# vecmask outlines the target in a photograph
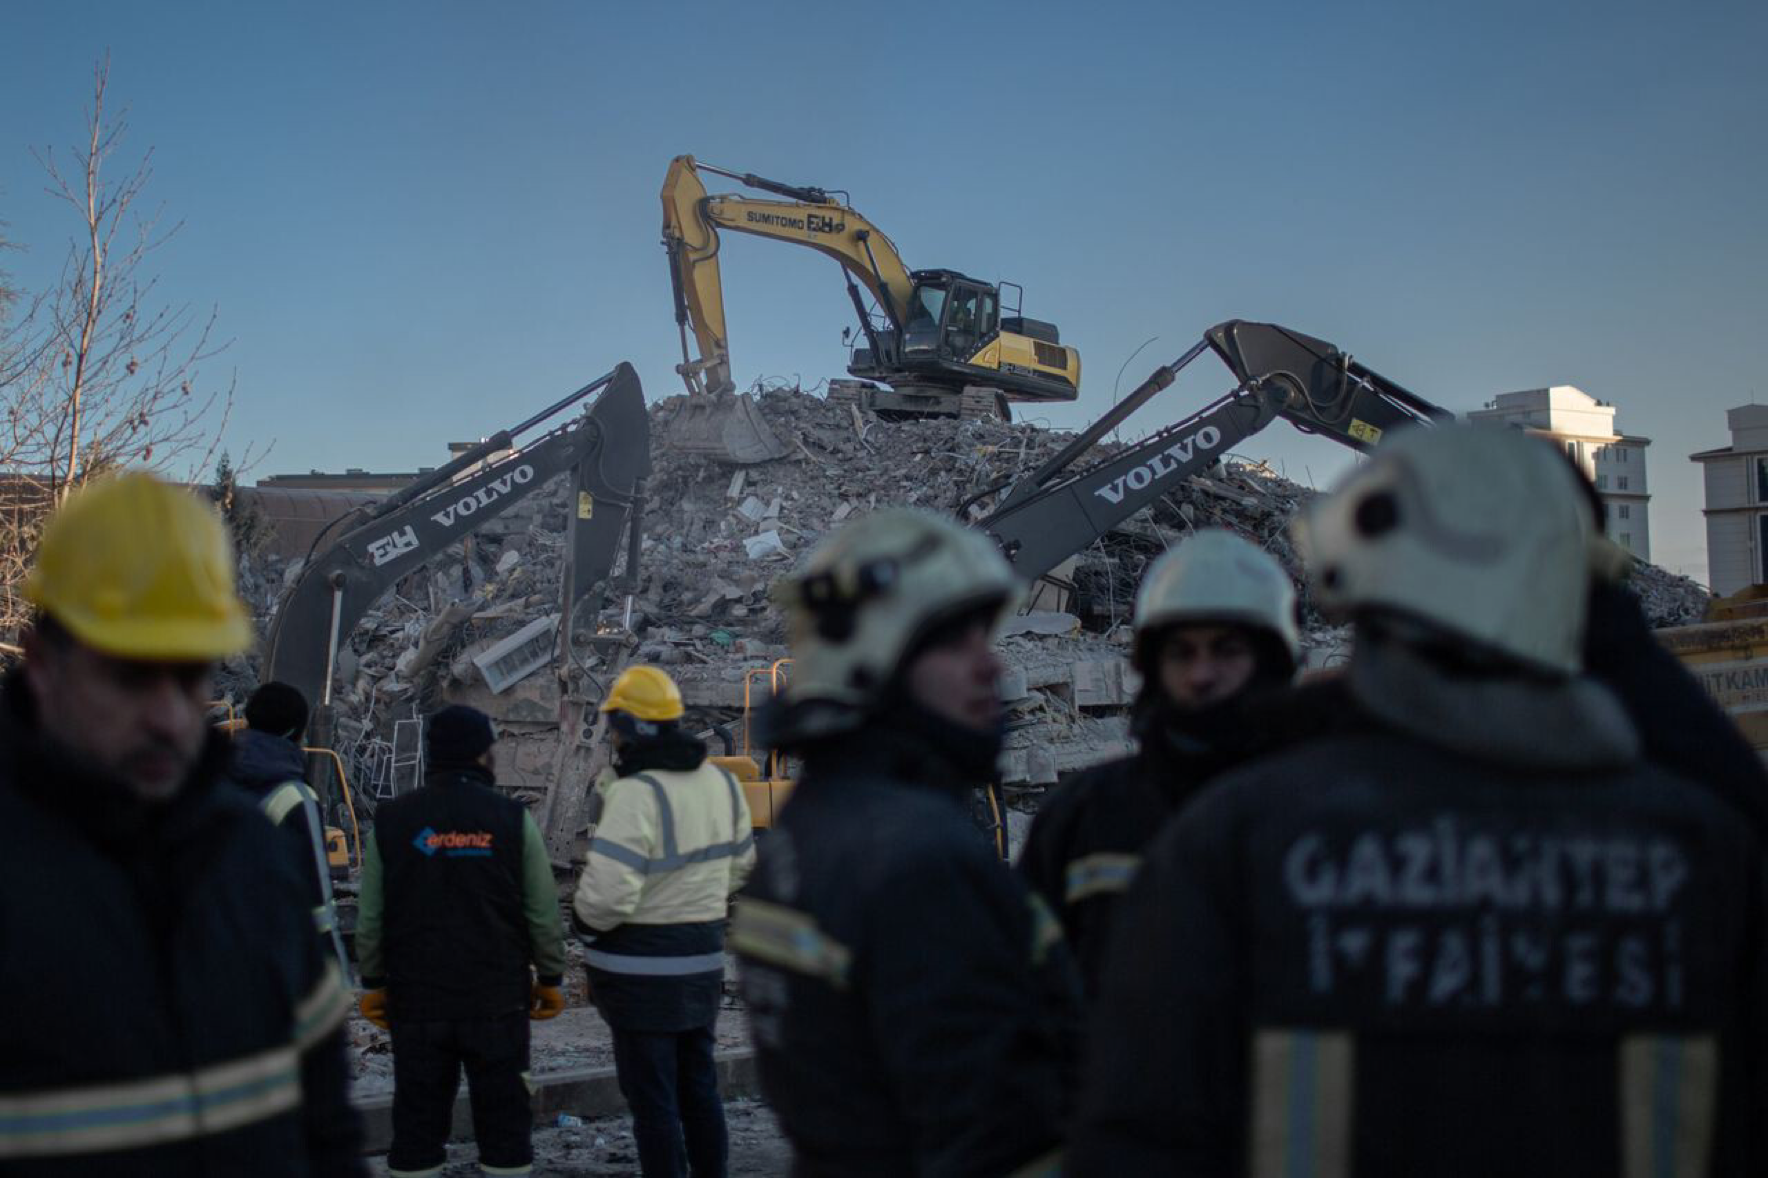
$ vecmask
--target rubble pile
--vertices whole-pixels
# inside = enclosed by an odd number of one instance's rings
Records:
[[[666,448],[668,422],[683,399],[668,398],[651,407],[654,471],[646,486],[639,577],[631,595],[612,598],[598,619],[577,618],[573,655],[583,676],[600,683],[628,658],[665,665],[675,675],[696,718],[710,724],[741,718],[745,700],[766,696],[770,664],[787,656],[781,615],[769,605],[768,589],[833,527],[883,506],[907,504],[978,521],[1004,490],[1055,454],[1072,436],[990,418],[888,421],[855,406],[787,388],[762,393],[760,410],[792,453],[777,462],[737,469]],[[513,780],[543,788],[557,764],[559,700],[553,675],[542,674],[555,632],[569,490],[562,478],[484,525],[470,540],[406,580],[374,607],[351,637],[338,669],[341,742],[358,778],[382,792],[399,788],[401,773],[415,774],[416,727],[399,728],[444,700],[472,703],[496,717],[509,745],[499,767]],[[1029,612],[1010,625],[1001,643],[1012,715],[1005,772],[1009,783],[1039,785],[1126,748],[1125,713],[1139,685],[1125,658],[1135,591],[1148,564],[1197,527],[1228,526],[1272,552],[1301,584],[1301,569],[1286,528],[1295,511],[1315,493],[1253,462],[1230,458],[1102,537],[1033,590]],[[1644,565],[1633,580],[1654,626],[1699,619],[1708,595],[1693,582]],[[244,572],[243,589],[262,619],[299,567],[263,560]],[[1345,631],[1325,626],[1308,605],[1304,586],[1304,631],[1312,666],[1341,660]],[[637,645],[580,641],[584,630],[628,631]],[[1095,462],[1120,448],[1108,442],[1089,458]]]

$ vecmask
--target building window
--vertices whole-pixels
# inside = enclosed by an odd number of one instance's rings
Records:
[[[1570,458],[1575,464],[1578,460],[1577,442],[1573,441],[1569,441],[1565,444],[1568,458]]]
[[[1607,489],[1608,481],[1608,476],[1605,474],[1598,474],[1596,477],[1596,485],[1599,490]]]
[[[1768,458],[1757,458],[1756,463],[1756,502],[1768,502]]]
[[[1625,520],[1630,518],[1630,505],[1620,505],[1618,509],[1619,518]]]
[[[1618,461],[1623,462],[1630,462],[1629,450],[1623,448],[1618,450]]]
[[[1624,532],[1619,534],[1618,539],[1621,546],[1630,550],[1632,546],[1630,533]]]
[[[1759,515],[1758,519],[1759,529],[1759,543],[1758,548],[1760,568],[1757,579],[1758,583],[1768,583],[1768,515]]]
[[[1618,476],[1616,481],[1618,490],[1627,490],[1629,486],[1629,480],[1627,476]]]

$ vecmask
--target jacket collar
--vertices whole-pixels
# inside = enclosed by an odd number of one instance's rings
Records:
[[[1427,743],[1480,761],[1527,770],[1584,772],[1621,768],[1639,761],[1640,740],[1619,699],[1607,688],[1584,676],[1550,680],[1518,677],[1476,677],[1451,675],[1402,642],[1376,635],[1359,635],[1349,674],[1349,689],[1355,700],[1384,725],[1407,733]]]

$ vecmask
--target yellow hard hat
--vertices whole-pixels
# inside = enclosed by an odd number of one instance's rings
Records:
[[[234,556],[226,528],[214,510],[189,493],[146,473],[131,472],[97,481],[76,492],[45,526],[32,571],[24,584],[25,597],[88,646],[112,656],[141,660],[214,660],[244,651],[252,641],[252,626],[235,590]]]
[[[599,707],[602,712],[622,711],[640,720],[655,722],[675,720],[683,716],[685,709],[681,693],[676,683],[662,669],[647,665],[629,667],[616,680],[607,697]]]

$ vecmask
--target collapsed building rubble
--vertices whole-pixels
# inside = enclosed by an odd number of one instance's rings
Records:
[[[665,665],[680,683],[693,716],[708,727],[741,719],[745,699],[769,681],[753,674],[787,656],[782,618],[767,599],[770,585],[834,526],[878,507],[907,504],[978,520],[1004,488],[1055,454],[1070,437],[1032,424],[983,419],[887,420],[850,404],[780,387],[760,396],[760,410],[791,452],[782,460],[738,469],[659,447],[645,495],[642,555],[633,592],[610,599],[592,628],[623,638],[572,643],[571,655],[587,683],[602,683],[628,658]],[[541,793],[559,763],[560,687],[546,668],[553,648],[569,509],[567,478],[509,510],[382,598],[343,646],[337,673],[338,741],[359,792],[383,796],[415,782],[419,768],[416,718],[446,700],[477,705],[495,717],[504,736],[499,774]],[[1007,785],[1036,787],[1127,749],[1126,712],[1139,684],[1126,658],[1135,591],[1148,563],[1195,528],[1225,525],[1271,551],[1301,584],[1301,569],[1286,530],[1291,516],[1313,493],[1255,461],[1231,457],[1101,537],[1039,585],[1000,643],[1012,724],[1002,768]],[[1699,619],[1709,598],[1694,582],[1642,565],[1633,581],[1654,626]],[[264,557],[245,569],[241,587],[262,620],[299,567]],[[1344,656],[1345,632],[1320,624],[1303,586],[1304,638],[1312,666],[1330,665]],[[652,405],[653,436],[661,438],[683,398]],[[238,667],[237,695],[249,687],[249,668]]]

